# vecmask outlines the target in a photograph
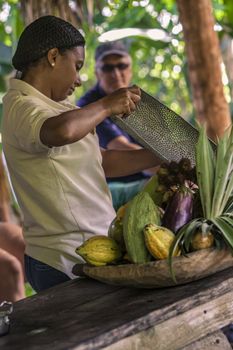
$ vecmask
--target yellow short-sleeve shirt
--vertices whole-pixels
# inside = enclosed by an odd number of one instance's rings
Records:
[[[85,239],[97,234],[106,234],[110,223],[115,216],[115,212],[112,206],[111,195],[106,182],[102,164],[102,158],[96,134],[90,133],[78,142],[60,147],[47,147],[40,141],[40,129],[46,119],[60,114],[68,110],[78,108],[68,102],[56,102],[50,99],[25,82],[17,79],[11,79],[9,90],[3,99],[2,139],[4,152],[13,187],[24,217],[24,225],[23,229],[26,243],[26,254],[55,268],[65,273],[70,277],[74,277],[71,271],[73,266],[80,258],[76,255],[75,250]]]

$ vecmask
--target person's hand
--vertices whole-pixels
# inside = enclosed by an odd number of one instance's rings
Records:
[[[137,103],[140,101],[141,90],[138,86],[134,85],[134,86],[127,88],[122,88],[103,98],[104,108],[108,109],[109,111],[109,115],[115,115],[126,116],[133,112],[136,108]]]

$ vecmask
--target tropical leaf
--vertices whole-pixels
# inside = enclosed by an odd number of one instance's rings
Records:
[[[222,215],[221,218],[225,221],[231,226],[232,230],[232,238],[233,236],[233,217],[228,215]]]
[[[232,194],[229,198],[227,203],[224,209],[224,213],[229,213],[233,212],[233,198]]]
[[[208,139],[205,126],[198,125],[199,129],[199,136],[198,141],[196,147],[196,163],[197,179],[204,216],[207,220],[211,217],[212,209],[213,198],[215,167],[215,162],[216,164],[215,155],[213,149]]]
[[[184,245],[186,252],[189,252],[190,245],[193,237],[193,235],[199,228],[202,224],[200,220],[201,219],[195,219],[186,225],[186,231],[183,238],[184,241],[182,245]]]
[[[185,232],[185,227],[183,227],[178,233],[175,237],[175,238],[171,245],[169,252],[168,259],[168,263],[170,271],[171,276],[174,282],[177,283],[177,282],[173,268],[173,255],[176,250],[177,250]]]
[[[218,140],[217,151],[216,162],[215,177],[215,181],[214,185],[216,188],[217,182],[218,177],[219,179],[219,175],[221,171],[221,163],[225,156],[228,144],[228,140],[229,140],[228,136],[229,136],[227,131],[222,138]]]
[[[222,236],[226,243],[230,248],[232,251],[233,247],[233,220],[231,224],[227,221],[226,222],[226,217],[219,217],[211,220],[214,225],[219,229]]]
[[[183,240],[187,229],[187,235],[189,236],[191,232],[195,232],[195,226],[200,219],[195,219],[185,225],[180,229],[176,235],[174,240],[171,245],[169,252],[168,259],[168,263],[171,275],[174,282],[177,283],[175,275],[173,268],[173,255],[175,252],[179,247],[182,249],[183,255],[185,255],[185,252],[183,252],[183,248],[184,244],[181,244],[182,240]]]

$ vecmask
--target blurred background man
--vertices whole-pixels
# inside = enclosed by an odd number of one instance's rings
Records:
[[[97,47],[95,54],[95,72],[97,80],[96,85],[86,92],[87,93],[78,100],[77,106],[82,107],[98,100],[120,88],[127,87],[130,85],[132,76],[132,60],[127,49],[122,42],[118,41],[101,44],[101,45]],[[123,177],[107,179],[108,184],[111,191],[115,210],[135,196],[145,183],[150,176],[150,172],[140,172],[133,175]],[[111,149],[132,150],[141,148],[141,146],[135,142],[133,138],[112,122],[110,118],[106,118],[103,122],[98,125],[96,129],[99,139],[99,143],[102,148]]]

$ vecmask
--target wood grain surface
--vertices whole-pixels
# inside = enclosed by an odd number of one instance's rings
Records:
[[[103,282],[114,285],[144,288],[161,288],[176,285],[174,281],[172,280],[167,259],[165,260],[160,260],[144,264],[127,264],[121,265],[96,267],[85,264],[83,266],[77,265],[73,268],[73,273],[77,275],[81,275],[85,274],[90,277]],[[173,259],[173,266],[177,282],[178,285],[188,283],[205,277],[227,268],[233,266],[233,258],[230,252],[226,249],[217,250],[217,249],[212,248],[197,251],[184,256],[177,257]]]
[[[172,350],[176,349],[177,344],[185,346],[228,324],[233,321],[233,268],[229,268],[206,278],[191,283],[170,288],[152,289],[128,288],[101,283],[89,278],[79,278],[49,289],[34,296],[23,300],[14,304],[14,311],[10,318],[11,324],[10,333],[0,338],[0,349],[9,350],[75,350],[95,350],[110,346],[138,334],[145,335],[144,343],[149,334],[157,334],[154,349],[159,349],[165,346],[173,346]],[[171,343],[177,338],[176,345]],[[147,349],[142,347],[136,349]],[[171,331],[166,327],[171,327]]]
[[[211,334],[210,334],[205,337],[198,340],[189,345],[184,347],[179,350],[232,350],[232,348],[226,337],[223,333],[222,331],[217,331]]]

